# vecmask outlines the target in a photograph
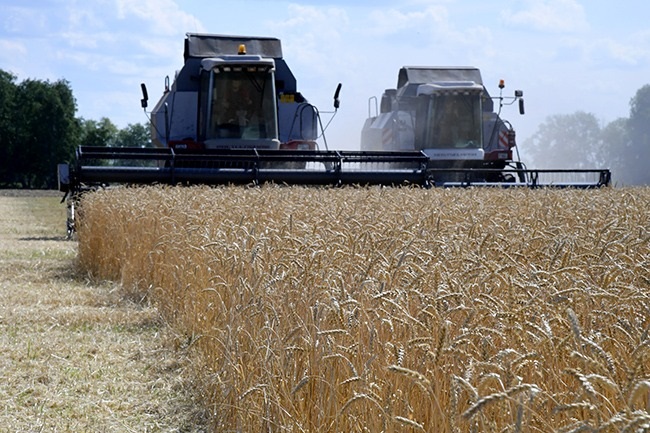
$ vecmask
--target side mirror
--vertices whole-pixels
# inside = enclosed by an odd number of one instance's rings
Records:
[[[520,97],[519,100],[519,109],[520,115],[524,115],[525,113],[524,103],[524,99]]]
[[[146,109],[148,105],[148,94],[147,89],[145,83],[141,83],[141,89],[143,97],[141,100],[141,105],[143,109]]]
[[[343,84],[339,83],[336,89],[334,96],[334,108],[337,109],[339,108],[340,104],[339,96],[342,85]]]

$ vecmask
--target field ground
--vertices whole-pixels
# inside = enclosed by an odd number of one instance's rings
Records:
[[[34,192],[0,191],[0,353],[0,432],[135,432],[202,432],[203,416],[190,392],[188,361],[183,355],[182,346],[153,308],[123,297],[114,283],[97,284],[89,281],[77,272],[77,243],[65,240],[65,206],[59,203],[60,195],[54,192]]]

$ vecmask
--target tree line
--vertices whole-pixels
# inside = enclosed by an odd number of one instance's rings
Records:
[[[620,185],[650,185],[650,85],[645,85],[639,89],[629,103],[630,107],[629,117],[616,119],[603,127],[594,114],[583,111],[579,111],[572,114],[550,116],[538,127],[537,132],[522,144],[533,160],[531,166],[538,168],[607,168],[611,170],[614,183]]]
[[[119,130],[109,119],[91,120],[76,117],[76,102],[70,85],[65,79],[52,82],[34,79],[18,82],[13,74],[0,69],[0,188],[57,188],[56,164],[73,160],[76,147],[80,145],[105,146],[152,146],[149,128],[142,124],[131,124]],[[571,114],[548,116],[532,137],[524,141],[522,146],[532,161],[525,161],[532,168],[611,168],[615,185],[650,185],[650,171],[647,167],[650,162],[650,85],[644,85],[630,101],[630,115],[602,126],[594,114],[582,111]]]
[[[0,188],[35,188],[52,189],[57,187],[56,164],[73,160],[76,147],[82,145],[105,146],[151,146],[150,134],[147,126],[140,124],[130,124],[121,130],[105,117],[98,121],[76,117],[76,101],[69,83],[63,79],[52,82],[34,79],[27,79],[19,83],[13,74],[0,69]]]

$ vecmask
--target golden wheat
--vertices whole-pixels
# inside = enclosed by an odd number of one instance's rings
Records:
[[[83,197],[79,227],[79,256],[82,267],[95,278],[121,281],[124,289],[155,304],[164,318],[186,336],[196,353],[196,370],[216,431],[433,431],[544,431],[643,429],[648,418],[650,361],[650,189],[501,191],[489,189],[431,190],[404,188],[315,188],[266,186],[262,187],[122,188],[91,193]]]

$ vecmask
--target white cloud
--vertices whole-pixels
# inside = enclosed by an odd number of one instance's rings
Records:
[[[304,6],[296,4],[289,4],[287,15],[291,17],[282,23],[278,29],[281,33],[290,34],[300,40],[300,35],[306,36],[311,42],[325,42],[330,41],[331,44],[341,41],[341,29],[347,27],[349,20],[347,13],[342,9],[335,7],[330,7]]]
[[[146,52],[157,57],[161,58],[174,59],[179,60],[182,53],[182,44],[185,37],[174,38],[175,44],[171,47],[167,39],[152,39],[139,41],[139,44]],[[178,49],[174,48],[178,47]]]
[[[68,64],[71,63],[88,71],[93,72],[100,72],[118,76],[127,76],[140,73],[142,68],[127,59],[120,59],[113,56],[86,52],[78,52],[66,50],[57,51],[57,59]]]
[[[619,39],[609,37],[607,38],[600,37],[593,40],[575,42],[580,45],[584,53],[583,63],[588,63],[592,69],[624,69],[644,67],[650,63],[650,32],[639,33],[630,37]]]
[[[336,26],[332,27],[332,24],[341,23],[344,25],[349,22],[347,14],[343,9],[336,7],[305,6],[298,4],[289,4],[287,14],[292,17],[286,20],[285,24],[291,26],[315,26],[320,30],[324,30],[330,35],[335,32]]]
[[[106,17],[102,15],[102,11],[105,10],[106,6],[101,6],[101,10],[98,6],[104,2],[88,3],[89,2],[80,3],[74,2],[67,7],[67,14],[68,24],[70,31],[81,28],[91,28],[97,31],[107,28],[104,21]]]
[[[41,34],[47,27],[47,11],[27,7],[17,6],[7,6],[3,5],[3,11],[1,21],[4,32],[18,34]]]
[[[526,0],[524,3],[525,7],[516,11],[507,10],[501,13],[501,17],[505,22],[518,26],[531,28],[541,31],[555,33],[573,33],[585,31],[589,28],[584,8],[575,0]]]
[[[93,50],[113,44],[117,42],[117,37],[114,33],[106,31],[89,33],[80,27],[78,29],[65,31],[60,34],[60,36],[67,44],[69,49]]]
[[[635,68],[646,66],[650,61],[650,30],[618,38],[612,36],[604,37],[599,35],[592,37],[564,37],[557,42],[547,61],[554,63],[572,64],[584,70],[588,69],[592,71]]]
[[[406,30],[413,32],[421,28],[435,30],[448,27],[449,15],[448,10],[443,6],[435,5],[428,7],[421,11],[405,12],[395,9],[378,9],[371,12],[370,17],[371,26],[368,29],[371,34],[383,34],[388,35],[400,32]]]
[[[611,58],[625,65],[632,66],[647,66],[650,61],[650,30],[646,30],[629,35],[624,42],[611,40],[607,40],[602,43],[603,48]]]
[[[320,7],[289,4],[287,16],[291,17],[276,25],[278,33],[271,35],[281,39],[283,48],[283,54],[293,69],[302,67],[311,69],[314,73],[326,73],[328,69],[338,68],[337,62],[341,62],[341,56],[350,53],[341,53],[340,49],[344,42],[342,33],[348,26],[349,18],[345,10],[335,7]],[[349,46],[354,46],[353,40]]]
[[[198,18],[181,10],[174,0],[116,0],[118,18],[123,19],[133,16],[149,24],[149,30],[152,34],[163,35],[172,35],[183,34],[187,32],[202,32],[206,31]]]
[[[24,63],[28,53],[27,47],[22,43],[9,40],[4,40],[0,39],[0,59],[1,69],[14,74],[22,75],[23,71]]]
[[[599,43],[597,47],[594,47],[595,50],[604,51],[611,59],[624,65],[635,66],[649,59],[649,52],[646,45],[641,45],[623,44],[619,42],[611,40],[604,40]]]
[[[0,55],[4,58],[9,59],[18,55],[23,55],[27,54],[27,49],[24,44],[15,41],[5,40],[0,40]]]
[[[465,10],[454,10],[453,4],[437,1],[432,5],[430,0],[427,5],[420,5],[422,9],[411,9],[407,11],[400,9],[376,9],[369,14],[368,32],[377,39],[376,44],[381,44],[393,51],[393,58],[405,64],[416,65],[448,64],[463,65],[475,62],[482,63],[484,59],[494,57],[498,52],[494,47],[493,29],[487,26],[480,20],[469,20],[463,14]]]

